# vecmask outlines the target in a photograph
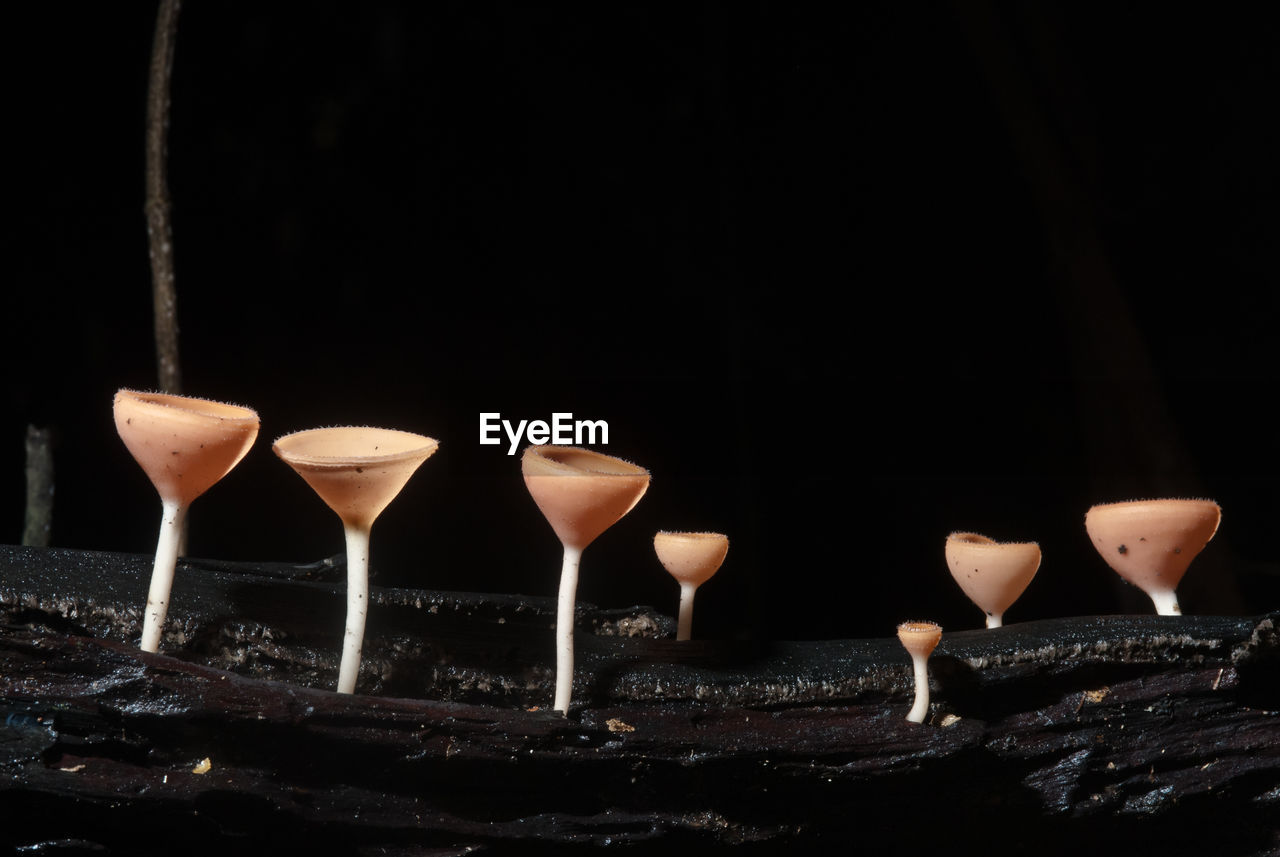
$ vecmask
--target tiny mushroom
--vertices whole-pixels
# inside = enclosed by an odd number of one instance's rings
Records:
[[[190,504],[225,475],[244,457],[256,438],[259,428],[259,416],[252,409],[198,398],[123,389],[116,393],[113,404],[114,421],[121,439],[152,482],[162,500],[162,519],[145,613],[140,649],[154,653],[158,651],[163,624],[166,618],[183,526]]]
[[[649,487],[650,475],[646,468],[584,448],[541,445],[527,448],[522,457],[522,471],[526,485],[535,502],[553,528],[563,547],[563,557],[556,621],[557,659],[554,710],[567,714],[571,698],[574,660],[573,637],[578,570],[582,551],[602,533],[634,508]]]
[[[945,547],[946,560],[951,574],[971,601],[985,612],[987,628],[1001,627],[1003,621],[1003,614],[1025,590],[1035,575],[1041,562],[1041,549],[1037,543],[999,543],[985,536],[974,533],[955,532],[947,537]]]
[[[722,564],[727,554],[729,543],[727,536],[718,533],[702,532],[662,532],[655,534],[654,547],[661,564],[679,583],[681,592],[677,633],[677,641],[691,640],[691,633],[694,597],[697,587],[713,576]]]
[[[283,436],[273,444],[273,451],[300,475],[340,518],[344,527],[348,572],[346,621],[337,692],[354,693],[359,670],[368,603],[369,534],[376,518],[398,494],[419,466],[439,448],[436,439],[408,432],[370,427],[336,427],[308,430]]]
[[[1175,590],[1191,562],[1215,535],[1221,519],[1221,509],[1216,502],[1200,499],[1157,499],[1095,505],[1086,514],[1085,525],[1092,542],[1107,564],[1127,581],[1143,590],[1152,600],[1159,615],[1182,615]]]
[[[907,621],[898,626],[898,637],[911,657],[913,665],[915,692],[915,700],[906,720],[922,724],[929,708],[929,693],[927,663],[929,657],[940,641],[942,633],[942,627],[934,622],[924,621]]]

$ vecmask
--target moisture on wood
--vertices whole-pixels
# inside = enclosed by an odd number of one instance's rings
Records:
[[[136,650],[149,557],[0,546],[0,808],[0,845],[52,853],[303,852],[334,854],[557,853],[620,844],[628,854],[816,852],[971,847],[976,832],[995,854],[1164,853],[1271,854],[1280,849],[1280,614],[1252,617],[1095,617],[1048,620],[945,635],[930,662],[934,701],[925,725],[905,722],[912,695],[909,659],[896,639],[675,643],[673,619],[643,608],[609,612],[579,604],[574,706],[567,718],[551,712],[554,599],[373,588],[358,695],[334,694],[344,611],[339,561],[300,566],[182,562],[161,655]]]

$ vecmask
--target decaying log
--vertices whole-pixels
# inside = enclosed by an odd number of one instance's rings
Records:
[[[43,853],[299,852],[362,854],[554,853],[609,844],[627,845],[627,853],[738,852],[974,850],[980,838],[992,853],[1152,853],[1273,854],[1280,848],[1280,613],[1259,617],[1098,617],[1051,620],[947,634],[931,662],[934,706],[923,726],[903,720],[911,698],[909,661],[896,640],[676,644],[671,620],[647,610],[580,609],[575,704],[567,718],[547,710],[553,680],[552,599],[374,588],[359,696],[334,694],[344,604],[340,585],[324,579],[336,563],[293,566],[181,563],[161,655],[135,648],[150,559],[140,556],[0,547],[0,757],[4,762],[1,844]]]

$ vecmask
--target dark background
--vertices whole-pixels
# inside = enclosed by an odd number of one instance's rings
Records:
[[[1211,496],[1225,507],[1223,527],[1179,589],[1186,612],[1254,613],[1278,607],[1276,430],[1278,29],[1251,13],[1126,3],[592,4],[187,2],[178,29],[170,151],[185,392],[258,408],[263,433],[246,460],[193,507],[190,554],[234,560],[310,561],[342,550],[340,522],[268,449],[275,436],[320,425],[366,423],[428,433],[442,444],[374,528],[376,583],[554,595],[560,550],[503,446],[479,446],[478,413],[547,420],[555,410],[610,423],[608,451],[650,468],[654,482],[640,505],[585,553],[579,598],[609,607],[649,602],[674,613],[677,592],[649,545],[656,529],[718,529],[732,538],[726,566],[700,593],[696,635],[813,638],[887,635],[904,618],[932,618],[955,630],[982,622],[944,570],[942,540],[955,528],[1042,544],[1044,565],[1008,620],[1151,610],[1095,556],[1081,525],[1089,504],[1146,496]],[[58,484],[53,539],[55,546],[151,553],[160,503],[113,431],[111,394],[156,385],[143,198],[143,130],[154,4],[26,4],[5,26],[8,219],[4,361],[8,403],[0,411],[0,542],[21,538],[25,425],[55,430]]]

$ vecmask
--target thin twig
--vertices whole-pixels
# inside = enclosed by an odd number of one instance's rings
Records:
[[[22,545],[46,547],[50,544],[54,494],[54,470],[52,448],[52,434],[50,430],[28,425],[25,444],[26,456],[26,506]]]
[[[149,77],[146,140],[146,215],[153,283],[154,323],[159,387],[164,393],[181,393],[173,245],[169,195],[166,178],[166,145],[170,100],[170,82],[180,0],[161,0],[158,10]]]

